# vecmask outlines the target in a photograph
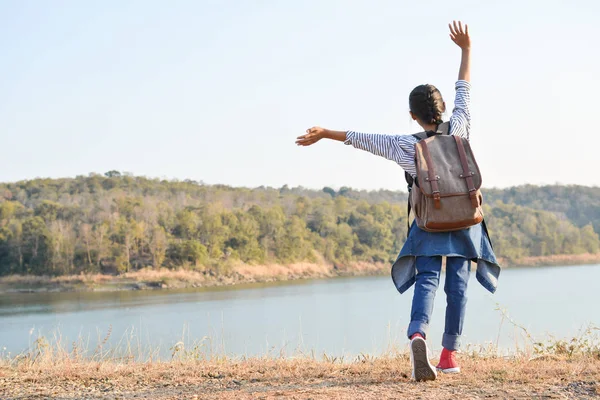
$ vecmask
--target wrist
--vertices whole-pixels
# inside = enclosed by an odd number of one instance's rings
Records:
[[[325,129],[321,134],[321,138],[325,138],[337,141],[345,141],[347,136],[347,132],[345,131],[339,131],[329,130]]]

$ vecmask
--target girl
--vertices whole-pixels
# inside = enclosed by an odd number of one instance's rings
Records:
[[[495,292],[500,269],[492,248],[486,229],[480,224],[458,231],[433,233],[422,230],[413,222],[406,241],[392,269],[392,278],[399,292],[404,293],[414,282],[415,288],[412,304],[411,321],[408,327],[413,380],[434,380],[437,375],[436,369],[446,373],[456,373],[461,372],[454,353],[459,349],[467,299],[466,294],[471,261],[477,262],[477,280],[491,292]],[[296,144],[303,146],[311,145],[324,138],[337,140],[396,162],[412,177],[416,177],[415,158],[415,144],[419,139],[411,135],[387,135],[367,134],[351,131],[334,131],[318,127],[307,129],[306,134],[297,138]],[[462,54],[456,90],[455,106],[449,121],[449,133],[469,140],[470,130],[470,39],[467,25],[455,21],[449,25],[451,40],[461,48]],[[443,123],[442,116],[445,111],[445,104],[438,89],[431,84],[417,86],[409,95],[410,116],[426,131],[437,131],[439,125]],[[436,292],[438,287],[442,262],[442,256],[446,256],[446,276],[444,288],[447,298],[445,329],[442,341],[443,348],[439,363],[435,369],[429,362],[426,340]]]

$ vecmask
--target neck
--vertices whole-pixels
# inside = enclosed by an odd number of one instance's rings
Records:
[[[438,126],[437,124],[420,124],[422,128],[426,131],[436,131]]]

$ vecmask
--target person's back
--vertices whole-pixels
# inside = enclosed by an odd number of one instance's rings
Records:
[[[437,369],[447,373],[458,373],[460,369],[455,358],[455,351],[459,349],[466,304],[466,294],[471,262],[477,261],[477,280],[492,293],[496,290],[500,269],[486,231],[479,223],[465,229],[440,232],[427,232],[413,223],[409,231],[408,237],[392,269],[392,278],[398,291],[402,294],[415,283],[410,322],[407,333],[411,343],[411,356],[414,380],[431,380],[436,378],[436,369],[429,363],[427,346],[425,341],[433,308],[433,303],[441,272],[442,256],[446,256],[446,279],[444,289],[447,295],[446,324],[442,341],[443,349]],[[306,134],[297,138],[296,143],[301,146],[311,145],[324,138],[336,140],[397,162],[413,180],[417,175],[415,163],[415,146],[420,139],[412,135],[388,135],[368,134],[352,131],[336,131],[314,127],[307,130]],[[455,106],[449,121],[449,133],[468,141],[470,137],[470,39],[467,26],[455,21],[450,27],[450,37],[462,50],[458,81],[456,85]],[[410,116],[426,131],[436,131],[443,122],[442,117],[446,107],[439,90],[431,84],[417,86],[409,95]]]
[[[483,218],[482,197],[480,189],[482,182],[481,174],[476,160],[468,142],[457,135],[448,135],[449,123],[447,122],[439,125],[437,132],[426,132],[416,135],[419,140],[415,147],[416,179],[410,178],[408,209],[409,218],[411,206],[414,211],[415,220],[419,228],[431,232],[440,232],[464,229],[482,222]]]

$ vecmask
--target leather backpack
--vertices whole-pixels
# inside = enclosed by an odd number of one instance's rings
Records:
[[[482,197],[480,189],[482,182],[480,171],[468,141],[458,136],[449,135],[449,123],[445,122],[439,125],[436,131],[424,132],[412,135],[420,140],[415,144],[415,163],[417,175],[415,180],[406,172],[406,178],[409,185],[409,194],[408,215],[413,208],[417,225],[422,229],[429,232],[443,232],[460,230],[483,222]]]

